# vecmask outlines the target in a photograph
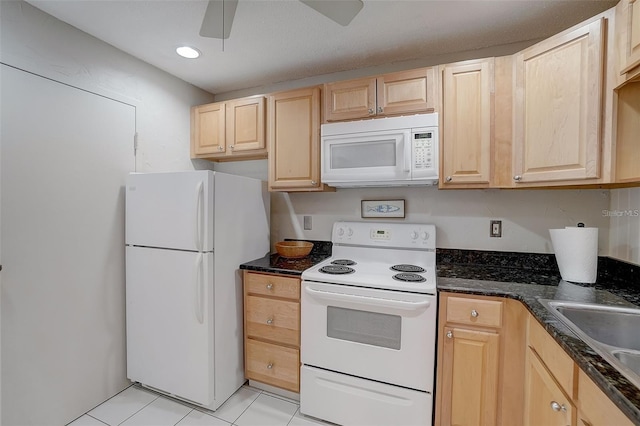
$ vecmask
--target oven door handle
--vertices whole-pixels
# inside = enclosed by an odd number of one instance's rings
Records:
[[[354,302],[371,306],[377,306],[412,311],[425,309],[429,307],[431,303],[427,300],[417,302],[413,302],[391,299],[366,296],[362,296],[347,294],[332,292],[321,290],[316,290],[306,286],[305,290],[310,296],[332,301],[345,302]]]

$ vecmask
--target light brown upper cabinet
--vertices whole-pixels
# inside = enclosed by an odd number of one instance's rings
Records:
[[[604,17],[559,34],[522,51],[515,55],[514,131],[513,150],[513,178],[516,186],[532,183],[566,181],[567,183],[599,178],[601,171],[601,123],[602,117],[604,32],[605,26]]]
[[[320,152],[321,92],[319,86],[277,93],[269,95],[268,116],[269,162],[268,169],[270,191],[319,191],[326,190],[325,186],[320,183]]]
[[[634,73],[633,70],[640,66],[640,1],[636,0],[628,0],[627,9],[626,26],[624,22],[620,24],[626,29],[625,36],[625,52],[623,52],[623,56],[625,59],[622,73]]]
[[[192,107],[191,115],[191,157],[205,159],[213,161],[228,161],[250,159],[267,158],[267,152],[265,133],[265,97],[258,96]]]
[[[413,70],[393,73],[372,77],[324,84],[325,119],[327,122],[368,118],[379,116],[385,116],[434,112],[436,107],[435,85],[435,68],[422,68]]]
[[[441,142],[440,187],[488,187],[490,183],[493,130],[493,108],[494,58],[475,60],[441,66],[442,90],[442,106],[441,111],[442,119]]]
[[[615,159],[616,157],[615,177],[616,183],[621,183],[640,182],[640,80],[627,83],[617,91],[617,123],[616,148]]]

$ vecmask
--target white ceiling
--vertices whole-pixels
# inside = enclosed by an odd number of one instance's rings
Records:
[[[477,0],[464,1],[396,0],[364,0],[364,7],[348,27],[343,27],[296,0],[239,0],[230,36],[223,44],[221,40],[199,37],[199,31],[207,4],[207,0],[26,0],[32,5],[124,51],[214,94],[337,72],[472,50],[547,37],[615,5],[618,1],[606,0],[505,0],[499,1]],[[193,45],[203,53],[199,59],[189,60],[177,56],[174,49],[181,44]]]

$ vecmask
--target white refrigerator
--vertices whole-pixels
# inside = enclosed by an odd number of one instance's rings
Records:
[[[126,308],[127,378],[145,386],[212,410],[216,409],[244,383],[243,361],[242,290],[240,264],[263,256],[269,252],[269,196],[265,185],[259,180],[205,170],[167,173],[133,173],[128,176],[126,187]]]

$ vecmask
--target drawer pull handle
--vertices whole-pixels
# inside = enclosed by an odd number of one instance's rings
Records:
[[[446,337],[450,339],[453,338],[453,334],[452,331],[448,331],[446,334]]]
[[[270,363],[266,366],[268,367],[266,368],[271,370],[273,368],[273,364],[271,363]]]
[[[566,412],[567,410],[566,406],[563,403],[562,405],[555,401],[551,401],[550,405],[553,411],[560,412]]]
[[[274,319],[270,318],[266,320],[266,323],[269,325],[273,324],[273,320]]]
[[[273,289],[273,285],[272,283],[268,283],[266,286],[267,290],[271,290]]]
[[[479,314],[474,308],[471,312],[471,316],[474,318],[476,318],[480,315]]]

